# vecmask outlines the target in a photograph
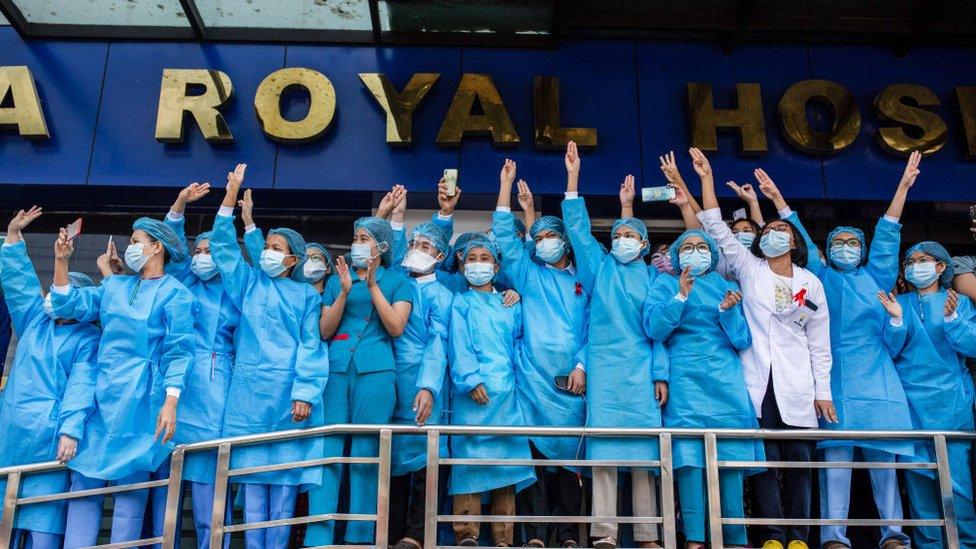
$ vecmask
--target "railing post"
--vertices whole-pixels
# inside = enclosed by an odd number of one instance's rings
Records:
[[[210,544],[210,549],[222,549],[225,523],[225,516],[228,492],[228,472],[230,468],[231,447],[230,443],[222,443],[218,448],[214,488],[214,497],[212,509]]]
[[[715,433],[705,433],[704,438],[704,454],[706,470],[706,480],[710,537],[711,541],[710,548],[715,549],[724,549],[724,544],[722,526],[721,505],[720,496],[717,444],[717,439]]]
[[[425,498],[425,524],[423,545],[425,549],[434,549],[437,545],[438,514],[439,468],[439,431],[435,429],[427,431],[427,456]]]
[[[388,429],[381,429],[379,439],[379,455],[376,512],[375,537],[376,547],[382,549],[388,547],[389,527],[389,507],[392,439],[392,431]]]
[[[182,448],[178,448],[171,454],[171,462],[165,509],[162,548],[167,549],[174,549],[180,534],[177,529],[179,514],[182,507],[182,476],[185,453]]]
[[[11,547],[11,540],[13,531],[14,519],[16,508],[16,502],[18,497],[21,472],[12,472],[7,477],[7,483],[4,498],[2,513],[0,517],[0,547]]]
[[[959,549],[958,527],[956,517],[951,476],[950,472],[946,439],[944,435],[935,435],[934,440],[937,469],[942,504],[944,524],[943,532],[945,537],[948,549]]]
[[[665,549],[677,549],[674,501],[674,482],[673,473],[672,440],[670,433],[662,433],[659,438],[660,455],[661,491],[662,522],[664,545]]]

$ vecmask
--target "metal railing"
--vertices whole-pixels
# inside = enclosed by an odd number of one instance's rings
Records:
[[[407,425],[332,425],[308,429],[281,431],[209,441],[179,446],[172,453],[169,478],[87,490],[26,497],[18,497],[23,476],[64,469],[63,465],[51,462],[0,468],[0,478],[7,480],[0,525],[0,548],[9,548],[17,508],[28,505],[167,486],[163,536],[95,546],[101,548],[119,548],[155,544],[171,549],[179,536],[176,524],[182,501],[183,463],[187,453],[217,451],[210,547],[221,549],[225,534],[326,521],[369,521],[375,523],[375,545],[346,545],[341,547],[386,549],[390,542],[388,528],[392,436],[427,436],[427,461],[424,548],[444,549],[437,545],[438,524],[460,522],[661,524],[665,548],[676,548],[674,480],[672,464],[672,442],[673,438],[697,439],[703,441],[707,499],[707,518],[712,549],[724,548],[722,525],[758,525],[939,526],[949,549],[959,549],[947,444],[948,439],[976,440],[976,432],[944,431],[883,431],[686,429],[495,427],[436,425],[419,428]],[[820,469],[834,468],[855,469],[885,468],[935,470],[941,497],[942,518],[935,519],[804,519],[728,518],[721,515],[719,469],[777,468]],[[660,469],[661,517],[490,515],[443,515],[438,513],[439,470],[442,465],[493,466],[638,467]],[[338,464],[377,464],[378,474],[376,512],[372,514],[333,513],[241,524],[225,524],[225,512],[232,478],[252,474]],[[518,437],[657,438],[660,449],[660,460],[638,460],[459,459],[440,456],[440,437],[453,435],[510,436]],[[922,463],[882,462],[801,462],[725,461],[717,459],[719,439],[804,440],[901,440],[932,441],[936,460]],[[242,446],[308,438],[357,434],[376,435],[379,439],[378,457],[335,457],[230,469],[232,449]]]

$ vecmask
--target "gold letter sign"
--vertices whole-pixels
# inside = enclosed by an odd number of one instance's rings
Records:
[[[938,98],[929,88],[914,84],[893,84],[884,88],[874,101],[875,114],[883,122],[892,123],[892,126],[883,126],[878,129],[877,139],[882,148],[893,155],[907,157],[913,150],[918,150],[925,156],[933,154],[942,148],[946,141],[948,132],[945,122],[931,110],[940,105]],[[915,138],[905,132],[906,127],[912,128],[917,132]],[[905,98],[910,100],[915,104],[904,102]]]
[[[824,80],[805,80],[792,85],[782,96],[778,106],[778,110],[785,138],[800,151],[811,155],[835,154],[852,145],[858,135],[860,128],[860,113],[852,93],[845,87],[835,82]],[[807,115],[806,106],[811,101],[826,106],[832,111],[833,119],[831,129],[825,132],[820,132],[811,128]]]
[[[495,146],[516,146],[520,140],[499,94],[489,74],[465,73],[462,77],[436,139],[437,145],[455,147],[460,146],[462,138],[465,134],[490,135]],[[473,114],[472,110],[477,101],[484,114]]]
[[[976,87],[966,87],[960,86],[955,88],[956,95],[965,139],[965,158],[968,160],[976,160]]]
[[[412,117],[415,110],[439,78],[439,73],[415,73],[406,85],[401,93],[397,92],[384,73],[360,73],[359,77],[384,111],[386,115],[386,142],[395,145],[408,145],[412,143]]]
[[[765,153],[767,149],[760,85],[753,83],[736,83],[736,109],[714,109],[712,87],[709,83],[691,82],[687,84],[687,92],[692,146],[708,152],[718,151],[717,138],[717,129],[737,129],[740,136],[740,153],[750,155],[757,155]]]
[[[190,114],[208,142],[230,142],[234,139],[229,127],[218,108],[229,100],[233,91],[231,80],[224,72],[215,70],[163,69],[157,116],[155,138],[162,142],[182,142],[184,138],[184,123],[186,114]],[[189,95],[188,92],[191,86],[204,88],[202,93]]]
[[[0,129],[12,129],[16,128],[21,136],[33,139],[50,138],[32,75],[28,67],[23,66],[0,67],[0,106],[6,101],[9,93],[13,107],[5,108],[0,107]]]
[[[580,148],[595,148],[597,144],[597,130],[593,128],[565,128],[560,126],[560,112],[559,79],[555,77],[541,77],[537,76],[534,80],[534,140],[536,149],[545,150],[559,150],[564,149],[569,141],[575,141]]]
[[[266,134],[277,141],[288,143],[302,143],[315,140],[325,133],[332,121],[336,110],[336,95],[332,83],[323,73],[307,68],[285,68],[271,73],[261,82],[255,95],[254,104],[259,123]],[[282,94],[288,89],[295,86],[305,88],[310,95],[310,104],[308,114],[302,120],[292,121],[285,119],[281,114],[280,106]]]

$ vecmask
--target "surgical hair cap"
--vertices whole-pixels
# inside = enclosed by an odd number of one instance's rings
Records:
[[[269,231],[269,235],[276,235],[285,239],[289,247],[292,254],[297,257],[298,261],[292,269],[290,276],[293,280],[304,282],[304,264],[307,259],[306,247],[307,247],[305,240],[298,232],[288,228],[276,228]]]
[[[939,278],[939,284],[941,288],[950,288],[955,271],[952,259],[947,250],[939,243],[932,241],[923,241],[909,248],[904,256],[906,260],[912,256],[915,252],[922,252],[935,258],[947,266]]]
[[[535,221],[531,227],[530,232],[530,236],[534,239],[538,234],[544,230],[548,230],[558,234],[563,240],[567,240],[565,224],[559,217],[548,215],[550,216],[544,216]]]
[[[325,248],[322,244],[313,242],[309,242],[306,246],[306,250],[309,248],[313,248],[320,251],[325,256],[326,260],[326,265],[330,271],[334,270],[334,262],[330,252]]]
[[[212,231],[208,231],[206,232],[201,233],[195,237],[195,242],[198,242],[206,240],[208,241],[212,239],[212,235],[213,235]]]
[[[483,237],[469,240],[464,246],[462,256],[462,261],[472,249],[479,248],[484,248],[494,257],[497,263],[502,263],[498,246],[492,241],[486,238],[482,235]]]
[[[867,244],[864,233],[863,231],[855,227],[845,226],[838,226],[829,233],[827,237],[826,244],[827,251],[829,252],[832,243],[836,235],[840,233],[847,232],[852,233],[861,242],[859,266],[865,264],[867,257]],[[826,255],[828,263],[834,264],[828,252]]]
[[[423,237],[431,241],[437,250],[446,255],[450,250],[447,236],[442,229],[432,222],[425,222],[414,226],[409,235],[408,241],[412,241],[419,236]]]
[[[611,235],[615,234],[619,227],[624,226],[630,228],[639,233],[643,241],[648,239],[648,232],[645,224],[641,220],[631,217],[616,220],[613,225],[611,231]],[[650,245],[642,250],[641,255],[642,257],[650,253]]]
[[[169,255],[170,261],[174,263],[181,263],[185,261],[187,256],[187,252],[185,244],[171,227],[161,221],[145,217],[136,220],[133,225],[133,230],[142,230],[160,242]]]
[[[353,230],[362,228],[368,232],[375,241],[380,250],[383,250],[382,243],[385,243],[386,250],[381,252],[381,261],[384,266],[389,266],[392,259],[392,240],[393,232],[390,223],[384,219],[377,217],[363,217],[355,221]]]
[[[450,272],[457,272],[458,268],[455,255],[459,252],[462,252],[466,244],[473,239],[483,239],[487,237],[484,234],[475,232],[470,232],[466,233],[463,233],[456,238],[448,256],[443,263],[444,268]]]
[[[684,232],[671,244],[669,251],[673,267],[673,273],[677,274],[681,272],[680,263],[680,248],[688,237],[696,236],[702,238],[709,248],[711,255],[711,263],[709,268],[709,272],[713,271],[716,267],[718,263],[720,255],[719,249],[716,242],[712,237],[702,230],[698,229],[691,229]]]
[[[514,217],[515,231],[516,233],[520,233],[524,235],[526,232],[526,228],[525,224],[523,220],[517,216],[512,216]]]
[[[90,278],[87,274],[75,271],[69,271],[68,276],[70,285],[75,288],[82,288],[96,286],[95,282]]]

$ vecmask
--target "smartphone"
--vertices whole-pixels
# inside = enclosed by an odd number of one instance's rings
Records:
[[[654,187],[642,188],[642,202],[661,201],[668,201],[675,198],[675,188],[669,185],[669,186]]]
[[[457,191],[457,187],[458,169],[445,169],[443,173],[443,178],[447,186],[447,195],[452,197],[456,195]]]
[[[80,217],[66,227],[67,237],[68,240],[71,240],[75,237],[81,234],[83,221]]]
[[[568,374],[554,377],[555,386],[560,390],[569,392],[568,384],[569,378]]]
[[[747,218],[747,213],[745,208],[741,208],[734,211],[732,219],[736,221]]]

